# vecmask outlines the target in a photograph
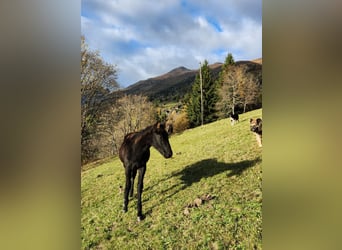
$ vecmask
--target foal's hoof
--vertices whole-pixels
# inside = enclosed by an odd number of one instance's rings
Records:
[[[122,212],[123,211],[125,213],[129,210],[127,208],[123,208]]]
[[[137,217],[137,221],[139,222],[145,219],[145,216],[143,215],[141,215]]]

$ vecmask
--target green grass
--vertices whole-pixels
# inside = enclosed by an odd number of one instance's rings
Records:
[[[249,119],[253,117],[261,117],[262,109],[240,115],[240,122],[232,127],[228,118],[172,136],[170,141],[174,154],[171,159],[164,159],[155,149],[151,148],[151,156],[148,163],[144,181],[143,204],[143,211],[146,216],[145,220],[137,223],[136,212],[136,198],[131,199],[129,205],[127,214],[122,212],[123,194],[119,192],[119,185],[124,186],[125,179],[123,166],[119,159],[115,158],[81,173],[81,229],[82,249],[261,249],[262,217],[262,191],[261,187],[262,177],[262,150],[257,145],[254,134],[249,130]],[[213,195],[213,199],[205,202],[198,207],[190,207],[188,216],[184,214],[184,209],[196,199],[205,194]]]

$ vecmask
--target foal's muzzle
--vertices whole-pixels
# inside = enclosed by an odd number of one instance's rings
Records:
[[[171,158],[173,154],[172,151],[170,152],[168,152],[164,154],[164,157],[167,158]]]

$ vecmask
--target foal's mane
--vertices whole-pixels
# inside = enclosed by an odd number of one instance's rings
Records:
[[[124,138],[124,140],[132,140],[134,138],[139,137],[139,138],[143,137],[148,134],[152,132],[153,130],[153,126],[155,125],[151,125],[139,131],[128,133]]]
[[[149,126],[144,129],[137,132],[136,133],[146,134],[151,132],[153,130],[153,126],[155,125],[151,125]]]

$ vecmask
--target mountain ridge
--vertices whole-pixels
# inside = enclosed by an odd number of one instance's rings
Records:
[[[139,81],[121,90],[123,93],[129,95],[135,95],[142,94],[150,98],[151,101],[156,99],[163,102],[166,101],[178,101],[190,90],[195,78],[198,73],[199,69],[189,69],[183,66],[179,66],[161,75]],[[242,65],[247,65],[251,71],[261,71],[262,63],[262,58],[252,60],[238,61],[236,63],[237,66]],[[211,70],[214,80],[218,78],[220,72],[223,65],[220,61],[212,64],[208,65]]]

